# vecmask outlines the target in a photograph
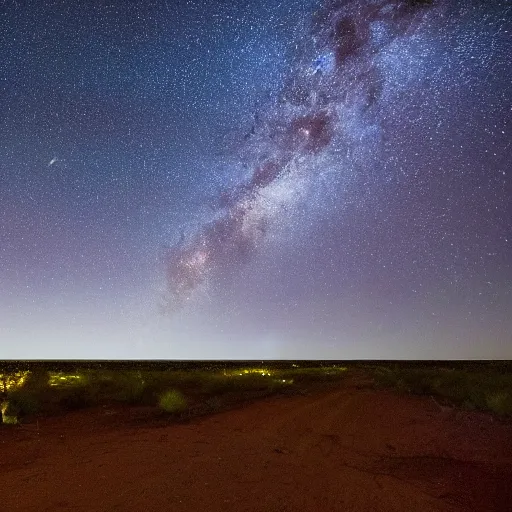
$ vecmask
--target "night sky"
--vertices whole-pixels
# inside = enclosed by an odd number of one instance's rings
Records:
[[[59,359],[281,359],[410,358],[415,359],[512,358],[512,5],[509,1],[289,0],[170,0],[152,1],[2,0],[0,8],[0,358]]]

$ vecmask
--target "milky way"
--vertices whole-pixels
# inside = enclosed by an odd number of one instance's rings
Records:
[[[411,2],[393,1],[338,2],[330,1],[316,11],[309,31],[297,40],[293,66],[275,102],[262,112],[257,112],[254,124],[244,138],[250,150],[250,158],[243,161],[249,172],[245,180],[222,192],[214,217],[188,239],[184,238],[169,251],[166,264],[171,308],[178,307],[192,298],[195,289],[206,283],[219,267],[234,266],[249,259],[262,243],[280,211],[318,181],[321,166],[325,164],[324,154],[338,150],[349,154],[348,162],[337,159],[335,173],[345,173],[350,163],[350,154],[365,153],[369,145],[378,145],[383,121],[381,103],[398,100],[389,89],[397,85],[391,83],[397,71],[410,65],[406,53],[417,51],[413,44],[433,38],[443,22],[447,7],[443,2],[417,1]],[[425,86],[412,80],[412,84],[403,84],[404,88]]]
[[[203,0],[112,1],[90,4],[65,0],[25,2],[6,0],[0,18],[0,211],[0,357],[203,358],[407,358],[512,357],[512,189],[510,175],[512,156],[512,8],[509,1],[405,0]]]

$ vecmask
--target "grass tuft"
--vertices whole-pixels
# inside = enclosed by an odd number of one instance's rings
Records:
[[[486,405],[488,409],[497,414],[505,416],[508,415],[512,415],[512,396],[508,392],[502,391],[490,392],[486,397]]]
[[[187,402],[185,398],[182,393],[177,390],[168,390],[161,395],[159,399],[159,407],[164,411],[168,413],[180,413],[186,410],[187,406]]]

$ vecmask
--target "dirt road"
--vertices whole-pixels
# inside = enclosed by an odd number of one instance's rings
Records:
[[[40,421],[39,434],[34,430],[0,429],[0,509],[11,512],[52,511],[271,511],[504,511],[512,511],[512,425],[483,414],[442,409],[429,398],[399,396],[391,392],[365,389],[348,382],[333,390],[305,396],[269,398],[241,409],[222,413],[185,424],[154,427],[129,425],[123,413],[103,409],[80,412]]]

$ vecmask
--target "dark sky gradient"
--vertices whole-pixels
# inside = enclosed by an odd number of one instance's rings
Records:
[[[512,358],[512,6],[508,1],[483,2],[371,0],[358,1],[196,0],[80,2],[6,0],[0,8],[0,358],[201,359]]]

